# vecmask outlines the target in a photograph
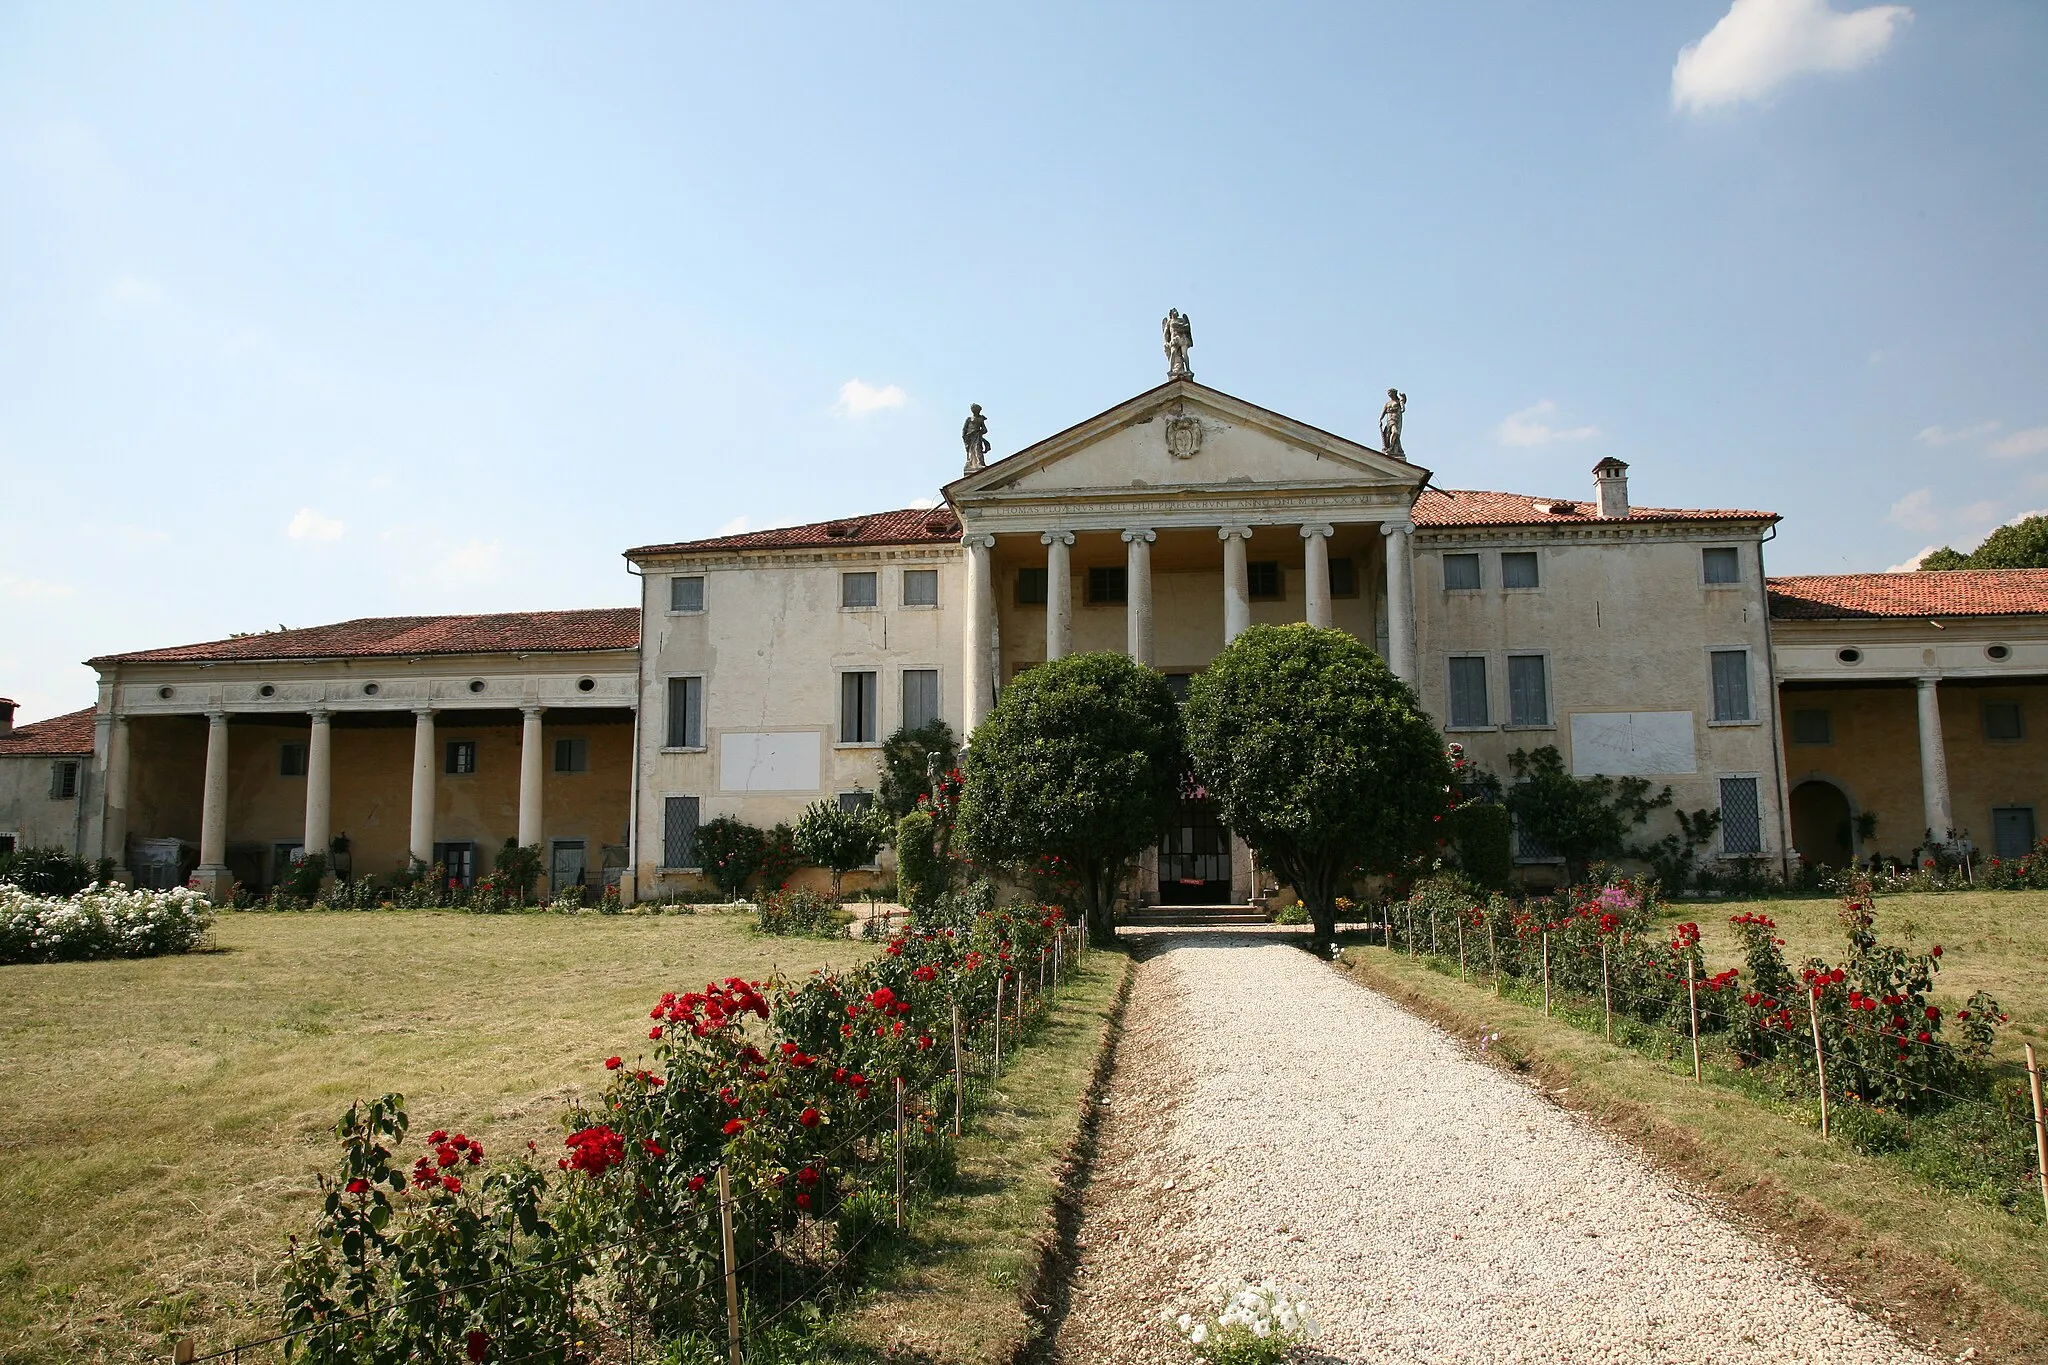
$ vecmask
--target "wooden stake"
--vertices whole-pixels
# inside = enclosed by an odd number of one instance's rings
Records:
[[[960,1015],[957,997],[952,1003],[952,1043],[955,1090],[954,1096],[953,1135],[957,1138],[962,1135],[964,1076],[960,1030]]]
[[[1610,967],[1610,952],[1608,943],[1604,938],[1601,943],[1603,1006],[1606,1039],[1610,1044],[1613,1040]]]
[[[1695,971],[1692,959],[1688,955],[1687,962],[1687,978],[1689,1005],[1691,1021],[1691,1035],[1693,1066],[1696,1084],[1703,1080],[1700,1059],[1698,1017],[1696,994]]]
[[[992,1076],[999,1076],[1001,1068],[1004,979],[999,973],[996,991],[994,1020],[994,1041],[992,1071]]]
[[[1489,954],[1490,970],[1494,992],[1497,997],[1500,993],[1500,980],[1498,964],[1496,926],[1493,920],[1489,917],[1488,924]]]
[[[737,1283],[735,1245],[728,1169],[722,1163],[718,1172],[718,1185],[728,1333],[729,1365],[742,1365],[740,1309]]]
[[[1065,934],[1064,929],[1056,936],[1053,947],[1053,981],[1056,989],[1060,986],[1062,979],[1062,950]]]
[[[187,1365],[195,1359],[196,1347],[194,1339],[182,1336],[173,1346],[172,1365]]]
[[[1459,964],[1461,982],[1465,979],[1467,974],[1466,955],[1466,934],[1462,914],[1458,918]]]
[[[1829,1136],[1829,1115],[1823,1051],[1818,1021],[1817,994],[1810,984],[1807,990],[1810,1022],[1820,1094],[1821,1135],[1825,1141]],[[2039,1121],[2038,1082],[2035,1087],[2037,1096],[2036,1111],[2037,1126]],[[2031,1048],[2029,1054],[2031,1064]]]
[[[1413,957],[1416,951],[1415,942],[1414,911],[1411,903],[1407,909],[1407,947],[1409,955]]]
[[[895,1195],[894,1208],[896,1229],[901,1232],[905,1224],[906,1155],[905,1150],[906,1127],[905,1122],[905,1087],[903,1077],[897,1076],[894,1085],[895,1113]]]
[[[1438,914],[1436,905],[1431,905],[1429,915],[1429,925],[1431,932],[1431,951],[1434,956],[1438,951]]]
[[[1552,1010],[1551,993],[1550,960],[1548,949],[1548,934],[1547,929],[1541,932],[1542,975],[1545,1016],[1550,1017]]]
[[[1046,973],[1047,965],[1045,952],[1041,949],[1038,958],[1038,988],[1040,995],[1044,994],[1046,987]]]
[[[2031,1043],[2024,1045],[2030,1084],[2036,1131],[2037,1169],[2042,1181],[2044,1213],[2048,1213],[2048,1127],[2044,1127],[2041,1077]]]

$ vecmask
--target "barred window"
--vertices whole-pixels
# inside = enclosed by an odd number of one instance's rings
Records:
[[[1719,782],[1722,820],[1723,852],[1734,855],[1756,854],[1762,852],[1761,821],[1757,779],[1753,777],[1722,777]]]
[[[664,799],[663,816],[663,866],[670,869],[690,868],[698,865],[695,841],[700,821],[700,798],[695,796],[671,796]]]

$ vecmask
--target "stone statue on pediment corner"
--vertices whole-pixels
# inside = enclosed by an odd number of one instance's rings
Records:
[[[1407,400],[1406,395],[1391,387],[1380,417],[1380,430],[1383,452],[1390,457],[1406,461],[1406,457],[1402,447],[1402,428]]]
[[[986,458],[992,447],[987,437],[988,423],[979,404],[970,404],[971,411],[963,426],[962,436],[966,457],[964,473],[970,474],[986,468]]]

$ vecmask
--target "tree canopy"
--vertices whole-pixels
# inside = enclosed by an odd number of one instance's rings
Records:
[[[1923,557],[1918,567],[1923,571],[1959,569],[2011,569],[2048,568],[2048,513],[2027,517],[1996,529],[1973,551],[1966,554],[1947,547],[1932,551]]]
[[[1509,756],[1514,780],[1507,790],[1506,803],[1527,838],[1566,860],[1568,879],[1575,883],[1583,878],[1592,859],[1630,854],[1629,835],[1645,823],[1652,811],[1672,805],[1673,793],[1668,786],[1653,798],[1649,782],[1639,777],[1573,776],[1555,746],[1545,746],[1532,751],[1517,750]]]
[[[1176,809],[1185,765],[1179,710],[1163,676],[1119,654],[1090,652],[1050,661],[1021,674],[1001,692],[988,718],[975,730],[966,753],[958,824],[971,856],[984,864],[1020,868],[1048,855],[1073,868],[1092,936],[1102,941],[1112,935],[1116,892],[1136,855],[1159,840]]]
[[[900,819],[916,808],[919,797],[930,792],[932,759],[936,757],[938,773],[942,775],[956,767],[958,761],[954,732],[945,721],[935,719],[922,726],[899,728],[884,741],[881,752],[882,769],[877,801],[892,818]]]
[[[892,825],[877,806],[844,807],[827,798],[813,803],[803,811],[793,829],[795,850],[814,865],[824,867],[830,874],[834,900],[840,897],[844,873],[872,863],[888,840]]]
[[[1192,680],[1184,717],[1196,777],[1218,801],[1225,821],[1305,903],[1321,944],[1334,934],[1337,899],[1359,871],[1389,870],[1435,842],[1435,819],[1446,811],[1451,771],[1440,735],[1411,690],[1365,645],[1344,632],[1297,624],[1253,627],[1242,634]]]

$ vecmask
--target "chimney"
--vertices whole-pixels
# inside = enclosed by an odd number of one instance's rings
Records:
[[[1610,456],[1600,461],[1594,468],[1596,491],[1597,515],[1603,519],[1624,519],[1630,514],[1627,480],[1627,464]]]
[[[13,726],[13,719],[17,704],[13,699],[0,698],[0,737],[11,733]]]

